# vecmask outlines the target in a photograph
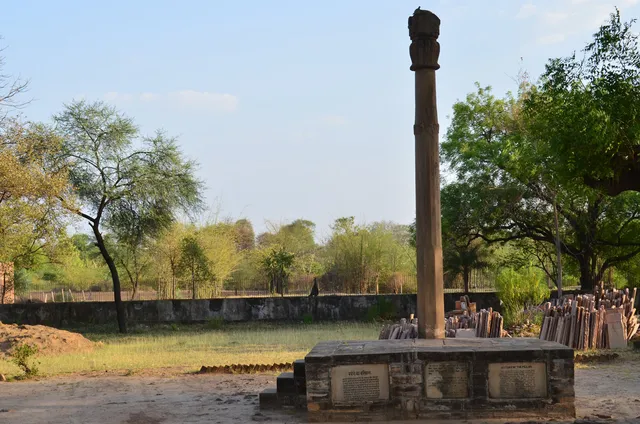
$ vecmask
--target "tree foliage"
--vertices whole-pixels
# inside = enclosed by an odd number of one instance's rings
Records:
[[[524,102],[523,115],[541,145],[549,154],[545,166],[564,180],[578,180],[611,195],[616,195],[628,190],[640,191],[640,51],[638,45],[638,36],[633,30],[634,20],[623,22],[617,8],[608,21],[594,34],[593,39],[583,50],[584,56],[579,58],[575,53],[569,57],[550,60],[539,83]]]
[[[62,198],[63,205],[77,215],[87,220],[92,230],[101,253],[110,271],[112,278],[120,331],[125,332],[126,326],[120,291],[120,280],[116,263],[104,240],[103,227],[120,236],[127,234],[134,228],[142,234],[155,235],[170,226],[179,210],[190,211],[200,206],[202,185],[194,176],[195,163],[183,157],[174,139],[159,132],[153,137],[141,137],[133,121],[106,104],[99,102],[76,101],[66,106],[65,110],[54,117],[58,131],[63,139],[62,151],[56,158],[58,162],[68,169],[70,181],[79,200],[77,205],[70,202],[68,198]]]
[[[537,243],[555,244],[554,205],[558,208],[562,237],[561,252],[578,263],[582,289],[591,289],[602,277],[606,270],[632,258],[640,252],[640,193],[631,192],[612,198],[579,182],[564,180],[551,171],[548,141],[522,114],[522,106],[530,92],[529,87],[523,83],[517,96],[508,95],[503,99],[494,98],[489,88],[478,87],[478,91],[467,96],[466,101],[455,103],[452,122],[442,147],[442,156],[456,174],[457,180],[454,184],[457,199],[453,202],[465,202],[469,207],[460,211],[470,237],[480,238],[489,242],[503,242],[527,239]]]
[[[292,269],[295,259],[295,254],[287,251],[285,247],[280,245],[275,245],[267,250],[262,261],[262,264],[269,279],[269,284],[270,292],[284,295],[287,288]]]
[[[186,277],[192,292],[192,299],[199,298],[204,285],[208,281],[216,278],[212,273],[204,250],[199,243],[197,238],[193,235],[189,235],[182,240],[181,247],[181,254],[179,264],[179,269],[182,275]]]
[[[65,168],[53,168],[48,160],[49,153],[59,151],[61,144],[60,139],[43,126],[34,124],[25,124],[15,119],[5,118],[0,126],[0,261],[15,262],[16,269],[32,266],[35,260],[34,255],[41,255],[48,244],[54,243],[61,235],[67,222],[62,211],[57,202],[57,196],[66,191],[67,187]]]
[[[344,217],[336,220],[333,225],[331,238],[327,241],[325,254],[327,262],[327,268],[336,280],[335,284],[341,289],[350,293],[366,293],[372,291],[379,291],[381,284],[394,286],[390,290],[401,291],[395,284],[401,284],[402,280],[398,281],[395,277],[399,275],[415,275],[415,250],[410,244],[410,234],[408,226],[402,226],[386,222],[380,222],[367,225],[356,225],[354,217]]]

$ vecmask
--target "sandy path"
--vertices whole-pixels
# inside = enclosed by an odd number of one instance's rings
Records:
[[[76,377],[54,378],[41,381],[10,383],[0,383],[0,422],[9,424],[72,423],[130,424],[191,423],[247,423],[264,421],[275,424],[304,422],[304,416],[273,412],[259,413],[257,395],[265,387],[275,387],[275,375],[184,375],[172,377],[144,376]],[[576,400],[579,418],[592,417],[597,414],[614,418],[603,422],[640,423],[640,363],[635,361],[625,364],[619,362],[576,371]]]

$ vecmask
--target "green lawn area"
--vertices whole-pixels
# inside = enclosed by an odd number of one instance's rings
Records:
[[[94,342],[102,342],[91,352],[50,356],[40,354],[37,358],[41,375],[49,375],[93,371],[139,370],[176,367],[182,367],[186,371],[196,371],[202,366],[241,364],[268,364],[290,362],[304,357],[317,342],[327,340],[352,339],[377,339],[382,323],[371,323],[342,322],[338,323],[293,324],[277,323],[255,323],[223,324],[218,330],[209,325],[138,326],[125,335],[120,335],[111,328],[102,327],[69,329],[80,333]],[[0,360],[0,372],[10,377],[19,374],[18,367],[6,360]]]

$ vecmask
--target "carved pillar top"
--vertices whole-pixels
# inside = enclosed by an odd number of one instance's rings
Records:
[[[441,66],[437,63],[439,58],[440,46],[437,40],[439,36],[440,19],[436,15],[429,11],[418,8],[408,20],[409,34],[412,41],[410,48],[410,53],[412,64],[410,69],[414,71],[422,69],[432,69],[437,70]]]

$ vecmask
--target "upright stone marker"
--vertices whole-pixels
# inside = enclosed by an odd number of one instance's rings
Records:
[[[415,72],[415,122],[414,126],[416,179],[416,235],[417,257],[417,309],[420,338],[444,339],[444,308],[440,192],[439,155],[439,127],[437,114],[435,70],[439,69],[438,60],[440,48],[438,41],[440,20],[434,13],[418,8],[409,19],[409,32],[411,40],[410,53],[412,64],[410,69]]]

